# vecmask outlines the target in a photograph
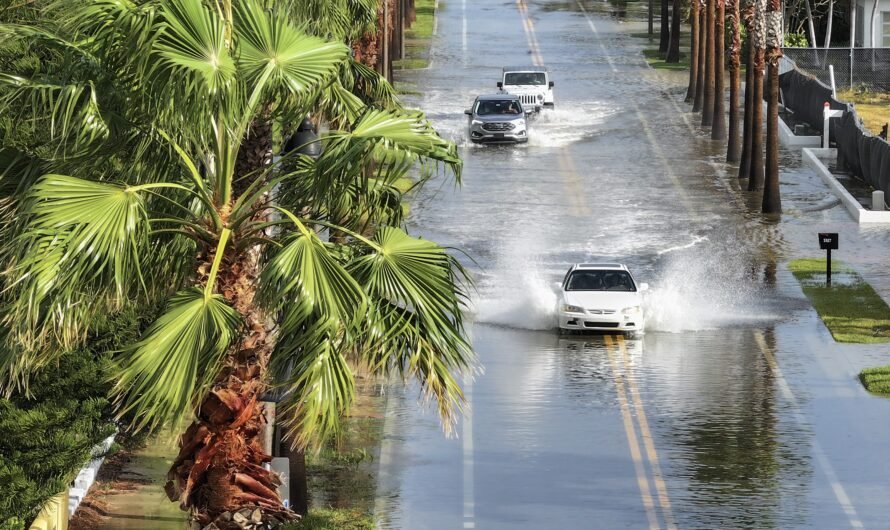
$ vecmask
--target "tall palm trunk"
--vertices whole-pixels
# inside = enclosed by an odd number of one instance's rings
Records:
[[[767,32],[766,36],[767,40],[766,59],[769,68],[768,83],[767,134],[765,183],[762,204],[762,213],[782,213],[779,180],[778,153],[779,148],[778,143],[779,65],[779,60],[782,56],[782,14],[781,0],[768,0],[765,19]]]
[[[751,156],[748,191],[756,191],[762,189],[764,176],[763,157],[763,111],[762,107],[763,97],[763,86],[765,51],[765,25],[764,20],[765,0],[755,0],[755,13],[752,26],[753,33],[752,38],[752,43],[754,47],[752,111],[751,134]]]
[[[730,97],[728,122],[729,128],[727,150],[727,162],[733,163],[738,162],[740,158],[739,117],[740,66],[740,59],[741,47],[739,17],[740,15],[739,0],[727,0],[730,8],[728,17],[731,42],[729,62],[730,78]]]
[[[704,0],[700,0],[699,7],[699,22],[698,55],[698,73],[696,87],[696,91],[693,106],[693,111],[697,112],[702,110],[704,103],[705,81],[706,45],[706,28],[707,24],[706,7]]]
[[[666,53],[668,49],[670,33],[669,28],[669,9],[668,4],[669,0],[661,0],[660,32],[659,53]]]
[[[259,273],[259,249],[249,249],[223,259],[219,277],[219,289],[225,299],[240,315],[245,325],[245,336],[228,354],[224,368],[198,410],[197,417],[180,440],[180,452],[169,472],[165,489],[170,500],[178,500],[184,509],[191,509],[195,522],[224,530],[242,529],[235,519],[246,517],[259,524],[266,523],[274,527],[298,516],[284,506],[276,491],[280,483],[279,477],[262,467],[272,459],[262,446],[261,432],[266,422],[260,399],[266,388],[266,369],[275,344],[275,322],[254,305],[257,277]],[[252,123],[239,151],[235,164],[234,195],[239,196],[255,177],[254,172],[272,162],[272,126],[270,120],[259,118]],[[198,272],[207,273],[211,259]]]
[[[681,0],[674,0],[673,3],[671,18],[671,28],[670,33],[669,46],[666,58],[666,63],[678,63],[680,60],[680,42],[681,20],[681,10],[682,12]]]
[[[694,101],[697,88],[697,83],[699,63],[698,57],[699,37],[699,0],[691,0],[690,29],[690,71],[689,80],[685,102]]]
[[[704,98],[703,102],[701,127],[710,127],[713,121],[714,99],[715,84],[714,69],[715,59],[714,55],[715,43],[714,23],[715,17],[715,0],[707,0],[706,17],[705,62],[705,71]]]
[[[237,512],[255,521],[276,525],[295,518],[295,514],[284,507],[276,492],[279,477],[262,467],[272,459],[263,449],[260,435],[265,419],[259,400],[266,388],[265,377],[268,361],[274,346],[274,323],[253,304],[259,261],[259,251],[246,251],[229,263],[225,261],[219,277],[220,290],[225,298],[244,319],[246,335],[228,355],[225,367],[208,395],[201,404],[196,419],[180,439],[180,451],[170,471],[165,489],[170,499],[179,501],[184,509],[191,509],[194,520],[202,525],[214,524],[222,530],[241,528],[232,520]]]
[[[741,12],[741,17],[746,29],[746,45],[745,57],[746,71],[743,132],[742,141],[742,152],[739,171],[738,175],[740,179],[746,179],[750,176],[752,116],[753,103],[754,49],[751,38],[752,32],[754,12],[753,0],[744,0],[744,7]]]
[[[714,54],[714,69],[715,87],[714,110],[711,133],[711,138],[715,140],[726,140],[725,92],[724,45],[724,34],[725,4],[724,0],[715,0],[715,17],[714,30],[715,34],[714,41],[715,45]]]

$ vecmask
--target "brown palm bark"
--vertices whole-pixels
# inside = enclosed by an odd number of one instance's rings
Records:
[[[715,51],[715,34],[714,30],[715,14],[715,0],[707,0],[706,17],[705,64],[704,97],[702,111],[701,127],[710,127],[713,121],[715,86],[714,68],[715,62],[714,49]]]
[[[228,353],[223,369],[198,409],[195,419],[180,439],[180,451],[168,473],[165,490],[170,500],[178,501],[183,509],[189,509],[194,522],[222,530],[242,529],[236,520],[244,516],[255,523],[276,527],[299,516],[284,506],[276,491],[280,483],[280,478],[263,467],[272,457],[263,450],[261,431],[266,422],[260,399],[266,388],[266,369],[275,344],[275,322],[254,304],[260,257],[258,249],[249,249],[223,257],[218,278],[218,288],[227,303],[239,313],[244,323],[244,336]],[[245,191],[249,183],[257,178],[256,171],[268,166],[272,160],[272,121],[261,117],[253,122],[242,143],[235,165],[233,192],[236,197]],[[204,282],[213,257],[208,255],[199,268],[199,281]],[[225,220],[225,206],[220,213]]]
[[[764,176],[763,151],[763,86],[765,51],[764,0],[755,0],[755,14],[753,23],[752,42],[754,46],[753,75],[752,115],[751,144],[751,155],[748,191],[757,191],[762,189]]]
[[[679,63],[680,59],[680,42],[681,20],[681,10],[682,12],[681,0],[674,0],[673,3],[671,18],[671,28],[670,33],[669,46],[666,57],[666,63]]]
[[[782,56],[782,11],[781,0],[768,0],[765,20],[766,24],[766,59],[769,69],[767,103],[767,134],[765,179],[762,203],[762,212],[771,214],[782,213],[779,180],[778,153],[779,148],[778,143],[779,69],[779,60]]]
[[[659,51],[661,53],[666,53],[668,49],[669,45],[670,32],[669,27],[669,0],[661,0],[660,32]]]
[[[741,148],[739,134],[739,103],[740,81],[740,59],[741,47],[739,17],[740,15],[739,0],[726,0],[729,8],[729,13],[727,18],[730,30],[730,50],[729,59],[730,81],[730,96],[728,123],[729,127],[727,149],[727,162],[734,163],[739,162]]]
[[[699,34],[699,0],[691,0],[690,27],[690,71],[689,80],[685,102],[694,101],[697,88],[697,82],[699,61],[698,60]]]
[[[714,38],[715,47],[714,52],[714,75],[715,81],[714,112],[712,121],[711,138],[715,140],[726,140],[725,92],[724,45],[724,32],[725,4],[724,0],[714,0],[715,5]]]
[[[744,0],[744,7],[741,11],[741,17],[746,29],[747,40],[745,54],[746,73],[743,129],[742,144],[742,152],[739,171],[738,175],[740,179],[747,179],[750,175],[752,116],[753,101],[754,49],[751,40],[754,12],[753,0]]]
[[[698,72],[696,86],[696,91],[693,106],[693,112],[701,111],[704,105],[705,79],[706,47],[706,28],[707,24],[706,19],[706,5],[704,0],[699,0],[699,19],[698,58]]]

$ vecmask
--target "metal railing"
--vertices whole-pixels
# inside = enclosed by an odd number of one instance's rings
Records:
[[[814,76],[827,85],[831,87],[830,70],[829,66],[833,66],[835,85],[838,89],[866,88],[870,90],[885,91],[890,92],[890,48],[783,48],[784,55],[795,62],[798,68]]]

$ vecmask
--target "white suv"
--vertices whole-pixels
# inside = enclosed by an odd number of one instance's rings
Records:
[[[538,111],[543,107],[554,108],[554,96],[553,92],[554,82],[550,80],[548,71],[545,67],[527,66],[525,67],[503,67],[502,72],[502,78],[496,85],[504,92],[518,96],[524,107]]]
[[[560,330],[580,330],[630,332],[642,331],[644,327],[643,300],[641,292],[648,289],[647,283],[637,284],[626,267],[621,264],[576,264],[571,267],[559,287],[557,310]]]

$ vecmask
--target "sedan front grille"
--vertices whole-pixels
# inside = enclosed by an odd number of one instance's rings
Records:
[[[584,322],[585,327],[592,328],[617,328],[620,324],[617,322]]]
[[[589,309],[586,311],[590,314],[599,315],[611,315],[616,313],[616,310],[600,309]]]
[[[482,124],[483,129],[490,132],[502,132],[511,130],[515,128],[514,124],[506,122],[493,122],[489,123]]]

